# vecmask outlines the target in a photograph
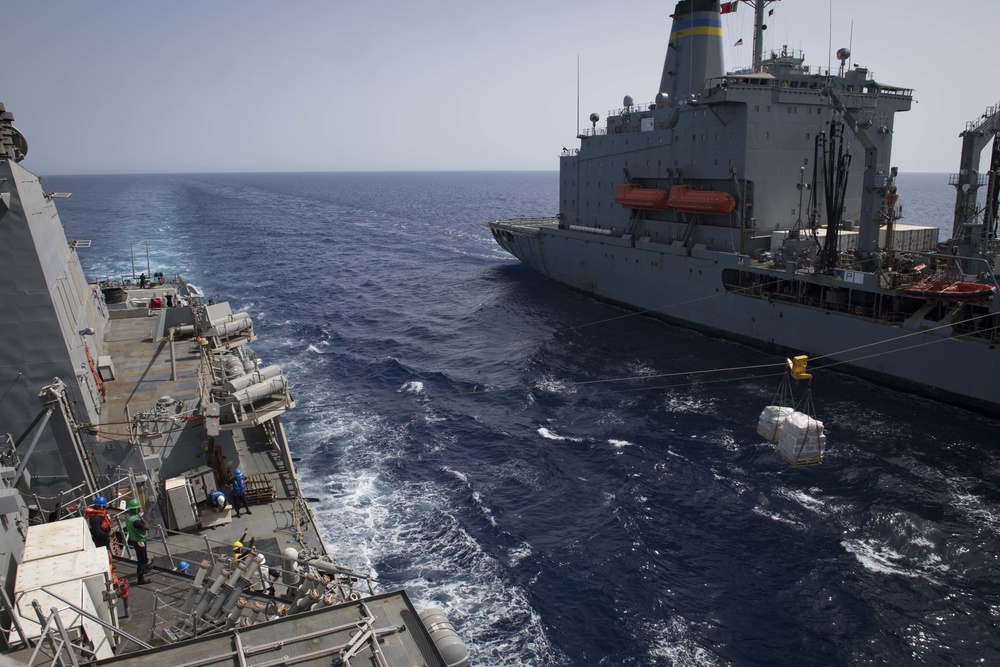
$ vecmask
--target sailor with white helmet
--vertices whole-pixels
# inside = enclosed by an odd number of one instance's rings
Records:
[[[222,512],[227,506],[228,502],[224,493],[216,489],[212,489],[208,494],[207,502],[207,506],[217,513]]]

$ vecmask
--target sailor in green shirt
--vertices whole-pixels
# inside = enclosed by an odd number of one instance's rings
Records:
[[[146,544],[149,528],[139,512],[141,505],[138,499],[130,499],[126,506],[127,511],[126,524],[129,545],[133,548],[136,558],[138,579],[136,584],[146,584],[150,582],[144,577],[149,568]]]

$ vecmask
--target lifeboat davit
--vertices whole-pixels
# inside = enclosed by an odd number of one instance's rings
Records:
[[[985,283],[957,281],[946,279],[927,279],[905,290],[905,294],[916,297],[954,301],[974,301],[985,300],[995,293],[996,287]]]
[[[714,215],[725,215],[730,213],[735,209],[736,201],[730,194],[723,192],[707,191],[699,190],[693,187],[684,185],[671,186],[669,198],[669,206],[680,211],[700,213]]]
[[[704,191],[690,186],[680,185],[671,187],[669,192],[660,189],[644,188],[630,184],[623,184],[618,187],[615,202],[627,208],[646,210],[664,210],[670,208],[680,211],[716,215],[727,215],[735,209],[736,199],[726,192]]]
[[[616,195],[615,202],[627,208],[647,210],[664,210],[669,208],[668,193],[663,190],[642,188],[638,186],[629,184],[623,184],[618,187]]]

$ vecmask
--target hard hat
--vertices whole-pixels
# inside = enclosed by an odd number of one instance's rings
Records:
[[[133,498],[128,501],[126,507],[127,510],[137,509],[141,509],[141,502],[137,499]]]
[[[107,507],[108,503],[107,499],[102,496],[97,496],[94,500],[93,505],[96,507]]]
[[[182,573],[187,571],[187,570],[190,566],[188,562],[182,560],[178,565],[177,570]]]
[[[243,547],[243,543],[242,542],[237,540],[238,541],[234,541],[233,546],[233,550],[238,549]]]
[[[244,476],[241,470],[239,469],[238,468],[235,472],[235,477],[239,477]]]

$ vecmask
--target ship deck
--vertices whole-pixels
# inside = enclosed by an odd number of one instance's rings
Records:
[[[528,218],[490,221],[487,226],[493,230],[501,230],[515,235],[532,236],[537,236],[543,228],[558,228],[559,220],[556,216],[548,218]]]
[[[175,286],[168,285],[149,290],[130,290],[127,303],[111,305],[102,351],[112,359],[113,369],[103,362],[101,424],[87,428],[96,438],[91,454],[118,531],[123,530],[125,500],[138,496],[151,529],[146,543],[151,563],[147,584],[138,585],[135,560],[121,533],[112,543],[115,578],[128,580],[127,595],[120,589],[117,610],[119,639],[114,658],[101,662],[128,665],[194,664],[201,665],[245,665],[252,654],[254,664],[339,664],[444,665],[439,651],[404,591],[377,593],[375,580],[334,563],[328,556],[306,499],[302,495],[280,421],[280,412],[293,405],[290,398],[255,403],[242,423],[223,420],[218,433],[212,436],[203,411],[213,385],[211,345],[203,338],[170,339],[166,323],[192,318],[191,312],[150,311],[143,305],[153,293],[173,292]],[[227,493],[231,490],[215,471],[240,468],[247,477],[251,511],[236,517],[230,508],[218,513],[204,506],[209,484]],[[196,521],[182,526],[175,504],[186,505],[164,490],[166,479],[198,480],[186,504]],[[241,559],[238,571],[230,554],[237,539],[253,550]],[[78,516],[89,497],[63,504],[64,518]],[[271,576],[241,576],[241,569],[251,572],[262,555]],[[22,648],[10,654],[14,659],[27,660],[31,649]],[[298,559],[288,559],[286,548],[296,549]],[[179,571],[182,560],[190,564],[186,572]]]

